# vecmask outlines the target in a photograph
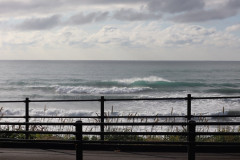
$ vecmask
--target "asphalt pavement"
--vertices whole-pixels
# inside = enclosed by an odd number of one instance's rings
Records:
[[[187,153],[162,152],[131,152],[109,151],[84,151],[83,154],[83,160],[187,160]],[[0,148],[0,160],[76,160],[76,155],[74,150],[66,150],[44,149],[34,149],[4,148]],[[197,153],[196,156],[196,160],[240,160],[240,153]]]

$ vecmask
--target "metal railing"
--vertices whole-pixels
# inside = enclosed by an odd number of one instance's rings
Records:
[[[188,160],[195,160],[196,145],[240,145],[240,143],[230,142],[232,143],[214,142],[196,142],[195,139],[196,136],[207,135],[235,135],[239,136],[240,132],[196,132],[196,126],[204,126],[229,125],[233,126],[240,125],[240,122],[195,122],[193,118],[200,117],[240,117],[240,115],[201,115],[197,116],[192,114],[191,110],[192,106],[191,104],[192,100],[209,99],[240,99],[240,97],[192,97],[189,93],[187,97],[181,98],[161,98],[127,99],[106,99],[102,96],[100,99],[80,100],[30,100],[27,98],[23,101],[0,101],[0,103],[25,103],[25,116],[2,116],[2,118],[24,118],[26,122],[0,122],[0,126],[3,125],[21,125],[25,126],[25,130],[15,131],[17,130],[0,130],[0,134],[25,134],[25,139],[0,139],[0,144],[2,140],[3,141],[33,142],[65,142],[67,141],[53,140],[32,140],[29,135],[36,134],[61,134],[59,135],[70,134],[75,135],[76,140],[66,140],[74,145],[75,143],[76,149],[76,156],[77,160],[83,159],[82,149],[83,151],[83,144],[89,143],[102,145],[107,144],[133,144],[137,145],[142,144],[153,144],[151,145],[160,144],[172,144],[183,145],[188,146]],[[104,105],[106,101],[171,101],[173,100],[187,101],[186,115],[180,116],[176,116],[172,115],[168,116],[159,115],[153,116],[107,116],[104,114],[105,110],[105,106]],[[31,116],[29,113],[29,109],[30,103],[37,102],[37,103],[48,102],[94,102],[100,102],[100,116]],[[179,142],[159,141],[161,142],[135,141],[106,141],[104,137],[108,135],[168,135],[183,136],[187,137],[187,141]],[[105,131],[104,127],[107,126],[129,126],[127,125],[134,126],[187,126],[187,132],[142,132],[138,131],[134,132],[113,132]],[[105,118],[172,118],[185,118],[186,122],[118,122],[105,122]],[[30,122],[30,118],[97,118],[101,121],[97,123],[85,122],[78,121],[75,123],[59,123],[51,122],[47,123],[41,122]],[[30,131],[28,127],[33,125],[64,126],[74,126],[76,127],[75,131]],[[83,141],[83,135],[100,135],[100,140],[92,141]],[[100,130],[98,132],[82,131],[83,126],[100,126]]]

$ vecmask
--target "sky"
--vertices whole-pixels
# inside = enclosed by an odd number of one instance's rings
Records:
[[[226,60],[235,61],[240,61],[240,0],[0,0],[0,60],[211,60],[222,61]]]

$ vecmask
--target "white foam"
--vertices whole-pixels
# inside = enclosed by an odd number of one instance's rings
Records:
[[[1,112],[0,113],[3,115],[10,115],[8,116],[17,115],[22,115],[24,112],[24,110],[20,109],[21,110],[16,109],[12,110],[14,109],[5,109]]]
[[[137,113],[139,115],[185,115],[187,110],[187,105],[185,101],[136,101],[134,102],[121,102],[111,103],[110,106],[113,106],[113,110],[107,105],[105,112],[111,115],[128,115],[133,113]],[[196,100],[192,102],[192,113],[197,115],[201,114],[202,115],[227,115],[231,112],[239,113],[239,101],[235,101],[213,100]],[[96,113],[100,112],[99,108],[88,108],[76,109],[69,107],[64,108],[66,109],[55,108],[30,108],[30,116],[40,115],[53,116],[96,116]],[[20,116],[25,114],[25,111],[21,108],[10,108],[4,107],[0,114],[4,116],[11,115],[16,115]]]
[[[33,116],[94,116],[95,112],[91,111],[79,110],[75,110],[69,109],[71,110],[59,109],[55,108],[47,109],[41,109],[37,108],[39,109],[30,109],[30,115]],[[11,116],[20,116],[25,114],[25,111],[21,109],[16,108],[14,109],[5,109],[1,112],[1,115],[6,116],[4,115]]]
[[[76,87],[70,86],[58,86],[56,87],[56,91],[57,93],[66,94],[72,93],[75,94],[120,94],[135,93],[147,90],[148,90],[152,89],[148,87],[134,87],[130,88],[124,87],[120,87],[102,88],[91,87],[81,86]]]
[[[150,77],[136,78],[122,79],[113,80],[118,82],[120,83],[124,83],[129,84],[140,81],[151,82],[172,82],[172,81],[165,79],[161,77],[153,76],[148,76]]]

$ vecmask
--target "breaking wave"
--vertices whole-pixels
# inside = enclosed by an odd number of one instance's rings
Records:
[[[120,83],[132,84],[138,82],[170,82],[172,81],[162,78],[163,77],[149,76],[151,77],[137,78],[130,78],[126,79],[112,80]]]
[[[3,85],[0,89],[4,91],[12,90],[19,90],[25,87],[29,91],[33,90],[35,94],[39,94],[35,92],[43,93],[42,92],[46,93],[71,94],[89,94],[93,95],[100,94],[128,94],[141,93],[146,92],[145,95],[146,95],[150,92],[159,94],[160,93],[170,93],[174,94],[175,92],[192,90],[206,93],[206,94],[211,93],[215,93],[228,95],[233,94],[240,94],[240,88],[239,90],[240,83],[230,83],[208,82],[199,80],[183,81],[171,81],[171,80],[156,76],[149,76],[147,77],[137,77],[121,79],[99,80],[75,79],[67,79],[64,81],[51,81],[39,83],[33,84],[35,83],[27,83],[22,86],[22,83],[17,83],[11,87],[7,86],[7,90]]]
[[[123,94],[132,93],[136,93],[148,90],[152,89],[148,87],[141,87],[143,88],[136,87],[130,88],[124,87],[120,87],[102,88],[91,87],[81,86],[77,87],[67,86],[57,86],[56,88],[56,92],[62,94],[67,94],[71,93],[76,94]]]

